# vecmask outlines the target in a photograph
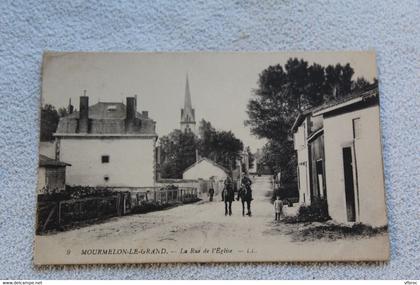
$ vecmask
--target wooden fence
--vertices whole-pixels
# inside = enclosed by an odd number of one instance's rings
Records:
[[[62,229],[67,226],[74,224],[98,220],[116,216],[125,215],[131,213],[132,209],[142,207],[150,208],[151,204],[155,206],[153,209],[159,209],[168,204],[183,203],[187,203],[197,201],[197,188],[192,187],[174,188],[144,187],[129,188],[125,187],[123,188],[114,188],[112,195],[97,197],[91,197],[53,201],[38,200],[37,217],[37,233],[42,233],[54,229]],[[146,208],[144,212],[148,212]]]
[[[129,188],[125,187],[120,189],[116,188],[114,189],[118,191],[123,191],[130,194],[130,199],[131,207],[136,206],[140,206],[142,203],[153,202],[161,204],[178,203],[185,203],[190,202],[198,198],[198,192],[197,188],[193,187],[171,188],[149,187],[131,187]]]

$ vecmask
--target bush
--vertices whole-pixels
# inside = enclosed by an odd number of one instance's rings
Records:
[[[140,205],[132,207],[131,209],[131,213],[134,214],[139,214],[144,213],[161,210],[167,207],[167,205],[166,204],[162,204],[156,201],[147,201],[149,202],[144,201],[140,203]]]
[[[298,211],[298,214],[294,217],[286,217],[285,222],[287,223],[310,222],[324,222],[331,219],[328,213],[328,205],[326,199],[314,199],[311,204],[312,205],[306,206],[301,206]]]
[[[346,238],[363,238],[370,237],[387,232],[387,226],[377,227],[373,227],[365,224],[357,223],[352,225],[332,224],[322,224],[314,227],[310,227],[306,228],[299,232],[295,239],[300,241],[317,240],[321,239],[334,240]]]
[[[277,196],[280,196],[281,201],[282,200],[288,200],[288,203],[298,201],[299,193],[297,185],[293,183],[289,184],[285,184],[279,188],[278,188],[273,191],[272,200],[273,201],[275,200]]]

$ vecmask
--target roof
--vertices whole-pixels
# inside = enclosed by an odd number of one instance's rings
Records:
[[[317,116],[325,114],[357,103],[371,101],[378,102],[378,89],[379,88],[375,87],[371,89],[363,92],[354,93],[346,97],[335,100],[330,101],[320,106],[313,109],[313,116]]]
[[[295,121],[292,126],[292,131],[295,131],[298,127],[303,122],[307,115],[311,114],[312,113],[312,109],[307,109],[307,110],[300,112],[296,118]]]
[[[378,98],[378,89],[376,86],[371,89],[366,91],[353,93],[348,96],[334,100],[332,100],[320,106],[315,107],[307,109],[299,113],[294,122],[291,129],[294,133],[308,115],[318,116],[331,111],[359,102],[368,100],[372,98]]]
[[[184,103],[184,107],[181,111],[181,123],[194,123],[195,121],[195,111],[192,107],[191,96],[188,75],[187,75],[186,79],[185,92]]]
[[[200,159],[193,164],[191,165],[182,172],[184,173],[190,169],[204,161],[206,161],[210,163],[214,166],[219,168],[225,172],[227,175],[229,172],[229,170],[219,164],[215,162],[210,159],[204,157]]]
[[[99,102],[89,107],[88,113],[89,121],[89,134],[123,134],[127,133],[126,120],[126,104],[119,102]],[[73,134],[78,133],[78,126],[80,113],[77,111],[60,119],[55,135],[58,136],[66,134]],[[136,116],[134,125],[130,129],[129,133],[142,134],[151,134],[155,135],[155,121],[136,111]]]
[[[56,160],[40,154],[39,157],[39,166],[48,167],[61,167],[70,166],[72,165],[58,160]]]

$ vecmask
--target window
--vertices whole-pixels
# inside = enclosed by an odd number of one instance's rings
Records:
[[[361,134],[361,129],[360,118],[357,118],[353,119],[353,139],[357,139],[360,138]]]
[[[103,155],[101,158],[101,162],[104,163],[109,163],[110,157],[109,159],[109,155]]]

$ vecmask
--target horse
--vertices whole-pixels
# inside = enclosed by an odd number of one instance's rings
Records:
[[[233,185],[225,185],[225,186],[222,192],[222,201],[224,201],[225,207],[225,216],[229,214],[230,217],[232,214],[232,203],[234,200],[234,190],[232,186]]]
[[[245,216],[245,202],[247,206],[247,215],[251,217],[251,201],[253,200],[252,195],[252,191],[250,187],[248,186],[243,186],[238,190],[237,200],[241,199],[242,207],[242,216]]]

